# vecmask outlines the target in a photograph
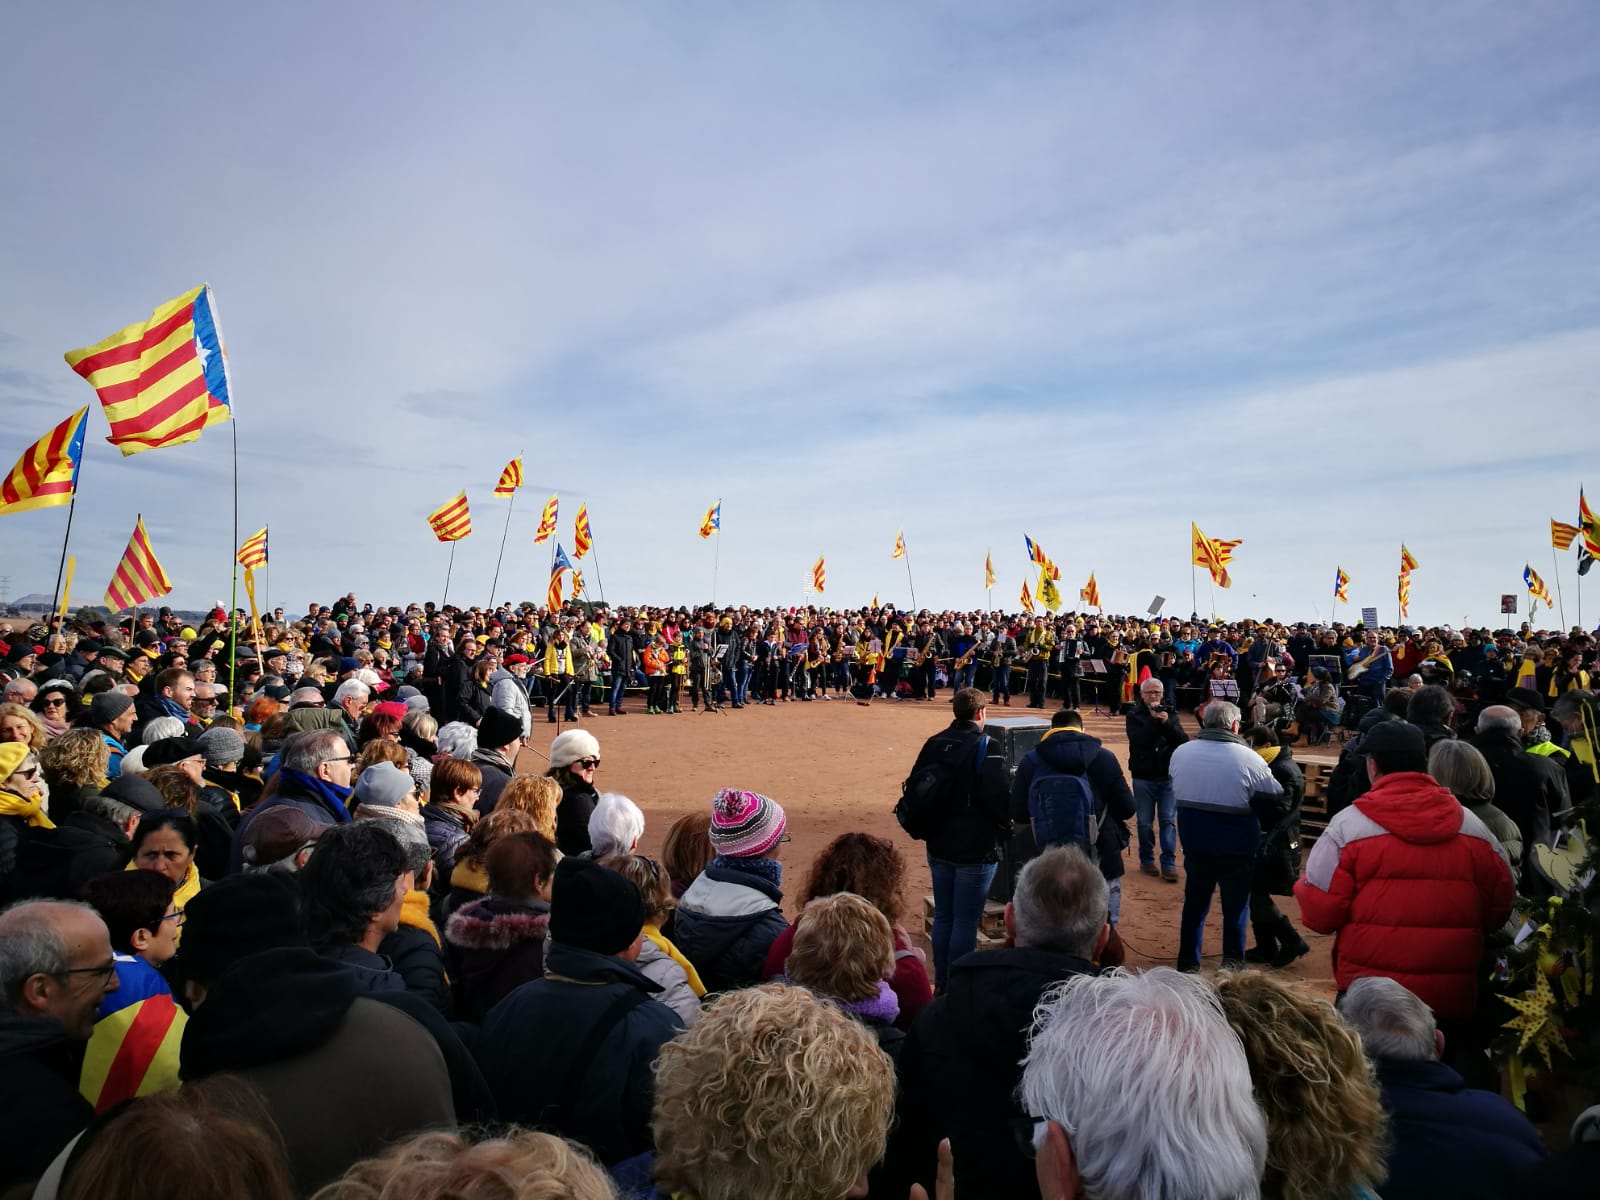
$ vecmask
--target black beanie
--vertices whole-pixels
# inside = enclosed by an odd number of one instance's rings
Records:
[[[254,953],[277,948],[307,946],[298,887],[292,878],[271,872],[226,877],[204,889],[185,905],[181,960],[184,978],[210,985],[236,961]]]
[[[1428,752],[1424,736],[1420,729],[1406,722],[1396,720],[1379,724],[1363,735],[1361,748],[1364,754],[1376,763],[1380,771],[1385,774],[1400,772],[1427,772]]]
[[[553,880],[549,933],[557,943],[610,956],[627,949],[640,934],[647,912],[643,899],[637,887],[625,877],[586,858],[568,856],[558,865]]]
[[[478,728],[478,744],[485,749],[498,749],[510,744],[522,735],[522,725],[518,717],[497,707],[491,706],[486,711],[480,721]]]

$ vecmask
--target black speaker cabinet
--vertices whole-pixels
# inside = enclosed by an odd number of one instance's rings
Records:
[[[1006,767],[1008,782],[1013,778],[1023,757],[1040,742],[1051,726],[1046,719],[1036,716],[1005,716],[986,720],[985,732],[999,743]],[[1002,903],[1008,902],[1013,894],[1017,876],[1024,864],[1038,853],[1030,825],[1020,822],[1007,843],[1001,847],[1000,862],[989,892],[989,900]]]

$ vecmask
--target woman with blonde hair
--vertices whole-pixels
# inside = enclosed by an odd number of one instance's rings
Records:
[[[420,1133],[391,1147],[382,1155],[354,1164],[341,1179],[318,1190],[311,1200],[614,1200],[617,1195],[606,1172],[582,1146],[551,1134],[511,1126],[503,1135],[475,1142],[465,1134],[441,1131]]]
[[[505,785],[496,806],[496,811],[508,808],[521,810],[534,818],[537,830],[551,841],[555,840],[558,807],[562,797],[561,784],[549,776],[517,775]]]
[[[98,794],[105,787],[110,750],[98,729],[81,728],[67,731],[39,752],[39,763],[50,790],[52,819],[58,823],[80,809],[84,798]]]
[[[835,1004],[871,1031],[886,1054],[896,1057],[907,1035],[894,1025],[900,1013],[897,997],[888,980],[895,970],[895,947],[891,925],[881,912],[864,898],[846,892],[812,900],[795,926],[794,942],[786,963],[787,977],[794,983]]]
[[[48,739],[47,731],[37,715],[23,705],[7,702],[0,705],[0,743],[15,742],[23,743],[35,752],[43,749]]]
[[[866,1195],[867,1173],[884,1156],[895,1096],[894,1066],[867,1029],[802,988],[770,984],[726,993],[709,1006],[695,1026],[664,1046],[657,1061],[652,1126],[657,1156],[629,1160],[613,1168],[614,1179],[647,1195],[652,1174],[657,1196],[688,1200],[839,1200]]]
[[[1525,848],[1523,836],[1516,822],[1494,803],[1496,784],[1490,766],[1482,753],[1469,743],[1458,740],[1442,740],[1435,743],[1428,755],[1428,774],[1453,794],[1462,805],[1483,821],[1506,854],[1514,887],[1519,886]],[[1513,913],[1512,921],[1520,922]]]
[[[1261,972],[1223,972],[1212,982],[1225,1016],[1244,1046],[1257,1101],[1267,1122],[1268,1154],[1261,1192],[1262,1200],[1374,1200],[1385,1176],[1384,1157],[1386,1122],[1379,1089],[1358,1035],[1345,1024],[1331,1004],[1312,995],[1303,985]]]
[[[695,1023],[701,1014],[700,999],[707,991],[695,968],[661,930],[676,904],[664,871],[653,859],[630,853],[617,853],[602,857],[599,863],[630,880],[638,889],[648,911],[642,928],[643,940],[635,964],[639,970],[664,989],[655,998],[673,1009],[687,1027]]]

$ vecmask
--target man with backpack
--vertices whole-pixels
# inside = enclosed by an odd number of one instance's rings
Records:
[[[1009,836],[1007,772],[999,743],[983,733],[986,711],[983,693],[967,687],[953,695],[953,723],[925,743],[902,789],[902,797],[894,813],[907,834],[926,843],[935,904],[931,939],[935,966],[935,989],[942,992],[950,963],[976,949],[977,930],[999,859],[998,844]]]
[[[1030,823],[1040,852],[1057,845],[1075,845],[1097,862],[1109,888],[1109,923],[1115,927],[1120,917],[1121,878],[1124,872],[1122,849],[1129,843],[1125,822],[1135,814],[1134,797],[1115,757],[1096,738],[1083,733],[1083,717],[1075,709],[1063,709],[1052,715],[1052,728],[1020,762],[1011,789],[1010,814],[1013,821]]]

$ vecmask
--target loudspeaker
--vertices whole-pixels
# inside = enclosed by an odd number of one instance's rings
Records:
[[[1037,717],[1009,716],[987,720],[984,732],[998,741],[1006,768],[1008,787],[1024,756],[1039,743],[1050,728],[1049,723]],[[1025,864],[1038,853],[1030,825],[1024,822],[1016,826],[1012,836],[1001,848],[1000,861],[988,894],[988,900],[1002,903],[1009,902],[1014,891],[1017,876]]]

